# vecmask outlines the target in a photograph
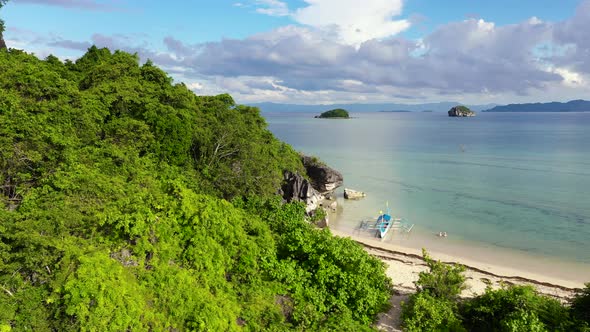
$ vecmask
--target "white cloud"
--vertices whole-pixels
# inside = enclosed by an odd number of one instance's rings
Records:
[[[403,0],[365,0],[361,2],[357,0],[303,0],[309,5],[296,10],[292,17],[299,23],[310,26],[336,35],[341,42],[352,45],[358,45],[368,40],[393,36],[409,28],[410,24],[409,20],[394,20],[393,18],[402,14]]]
[[[559,75],[563,78],[563,84],[569,87],[581,87],[585,85],[585,81],[582,75],[582,74],[572,71],[566,68],[554,68],[550,71]]]
[[[258,7],[256,10],[257,13],[273,16],[287,16],[291,13],[289,13],[288,5],[284,2],[277,0],[256,0],[255,2]]]
[[[291,12],[288,7],[287,3],[279,0],[255,0],[256,12],[272,16],[291,16],[295,22],[322,31],[324,35],[332,37],[343,43],[357,46],[368,40],[388,37],[398,34],[411,26],[410,21],[405,19],[395,20],[393,18],[402,15],[403,0],[365,0],[361,3],[357,0],[303,0],[307,5]]]
[[[498,103],[577,99],[590,95],[590,60],[590,40],[585,32],[590,30],[590,0],[583,1],[573,16],[561,22],[542,21],[534,17],[519,23],[500,25],[478,18],[444,24],[417,40],[391,35],[397,31],[386,24],[402,13],[403,1],[366,1],[360,9],[352,6],[353,0],[305,0],[306,6],[292,14],[301,24],[285,26],[242,39],[229,39],[201,44],[191,44],[169,37],[162,41],[163,50],[156,51],[144,36],[95,34],[88,40],[95,44],[138,53],[143,60],[150,58],[179,81],[189,82],[188,87],[200,94],[230,93],[240,102],[268,101],[306,103],[352,102],[365,99],[375,102],[399,101],[413,103],[428,101],[455,100],[467,103]],[[65,40],[55,36],[34,34],[12,28],[7,31],[7,41],[11,47],[20,47],[44,56],[50,50],[60,55],[79,54],[88,41]],[[350,28],[362,25],[378,25],[369,35],[350,37]],[[269,7],[283,2],[266,0],[256,3]],[[251,7],[254,0],[245,3]]]
[[[186,84],[189,89],[192,90],[202,90],[204,86],[203,85],[202,83],[196,82],[191,82],[193,83],[188,83]]]

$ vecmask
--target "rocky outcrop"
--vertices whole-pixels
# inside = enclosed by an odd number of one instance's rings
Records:
[[[306,156],[302,156],[302,161],[313,187],[322,194],[332,193],[335,189],[341,186],[343,182],[343,177],[341,173],[320,162],[317,158]]]
[[[448,111],[448,115],[451,117],[471,117],[476,115],[476,113],[472,111],[468,108],[464,106],[455,106]]]
[[[283,184],[279,193],[287,202],[298,201],[306,203],[306,212],[309,213],[319,207],[320,203],[324,200],[324,196],[314,188],[310,182],[305,178],[302,175],[290,172],[285,172]]]
[[[3,38],[3,36],[1,32],[0,34],[0,50],[5,49],[7,49],[7,46]]]
[[[332,210],[334,213],[337,210],[338,206],[338,205],[337,201],[334,201],[328,205],[328,208]]]
[[[344,198],[347,199],[359,199],[367,196],[366,195],[364,192],[363,192],[347,188],[345,188],[344,191]]]
[[[322,203],[327,197],[331,197],[335,189],[342,185],[343,179],[342,175],[337,171],[320,162],[315,158],[306,156],[302,156],[302,161],[306,171],[308,179],[302,175],[291,172],[285,172],[283,184],[279,193],[287,202],[300,201],[306,203],[306,213],[310,213],[322,205]]]

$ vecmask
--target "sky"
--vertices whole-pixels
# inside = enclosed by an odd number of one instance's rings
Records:
[[[143,61],[150,59],[166,71],[178,82],[183,82],[198,95],[230,93],[238,103],[268,102],[308,104],[397,102],[410,104],[451,101],[473,104],[563,101],[590,98],[590,0],[315,0],[10,0],[0,11],[0,16],[6,23],[5,39],[8,47],[25,50],[43,58],[52,53],[62,59],[76,60],[92,45],[137,53]]]

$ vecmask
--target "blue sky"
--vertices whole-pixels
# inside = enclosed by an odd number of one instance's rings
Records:
[[[54,54],[62,58],[76,59],[91,44],[138,53],[143,60],[150,58],[170,73],[176,80],[186,82],[198,94],[230,92],[241,102],[275,101],[280,102],[309,103],[390,101],[412,103],[452,100],[469,103],[546,101],[582,98],[590,92],[587,82],[590,71],[585,56],[590,48],[585,36],[590,26],[590,1],[566,0],[500,0],[490,1],[468,0],[222,0],[211,1],[67,0],[11,0],[0,13],[7,26],[5,36],[8,46],[32,52],[41,57]]]

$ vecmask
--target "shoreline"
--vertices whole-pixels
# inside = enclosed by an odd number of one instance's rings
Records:
[[[357,242],[374,249],[379,249],[400,254],[413,255],[421,259],[422,255],[422,248],[426,249],[433,258],[450,263],[458,263],[494,277],[514,278],[519,277],[524,281],[561,286],[570,289],[577,289],[584,288],[586,283],[590,282],[590,264],[585,261],[578,261],[574,258],[551,256],[514,249],[496,246],[492,244],[473,241],[449,234],[449,238],[436,236],[430,229],[422,229],[419,224],[409,233],[401,233],[397,231],[390,232],[385,239],[379,239],[370,234],[358,230],[358,223],[354,220],[364,220],[363,211],[366,207],[359,209],[358,202],[354,201],[349,202],[339,195],[336,199],[338,206],[337,210],[329,210],[330,223],[329,227],[333,234],[346,237],[350,237]]]
[[[379,239],[356,236],[338,229],[329,228],[334,236],[349,238],[362,246],[371,255],[381,260],[386,265],[386,275],[392,279],[394,292],[390,298],[390,309],[379,314],[373,326],[378,330],[389,332],[403,332],[401,316],[403,303],[408,301],[411,295],[417,291],[415,284],[419,277],[419,273],[428,270],[427,265],[422,256],[421,250],[381,242]],[[497,289],[507,285],[529,285],[534,287],[539,294],[551,297],[563,303],[568,303],[579,289],[585,286],[580,282],[549,277],[514,268],[488,264],[445,254],[427,249],[430,256],[447,264],[462,264],[465,268],[465,283],[466,289],[460,294],[460,298],[471,298],[484,293],[487,287]]]
[[[468,288],[461,296],[468,297],[483,293],[488,284],[494,288],[499,288],[503,284],[532,285],[542,294],[551,296],[565,302],[575,294],[576,290],[584,288],[584,282],[573,278],[565,279],[541,274],[500,264],[492,264],[458,256],[453,256],[426,248],[432,258],[447,263],[464,265],[466,269],[465,275]],[[416,290],[413,282],[417,280],[420,272],[428,269],[423,259],[421,250],[389,243],[384,243],[379,240],[350,234],[341,230],[329,228],[333,235],[341,237],[347,237],[363,246],[367,252],[385,262],[387,266],[387,275],[391,277],[396,291],[402,293],[412,293]],[[546,267],[549,271],[554,267],[550,265]]]

